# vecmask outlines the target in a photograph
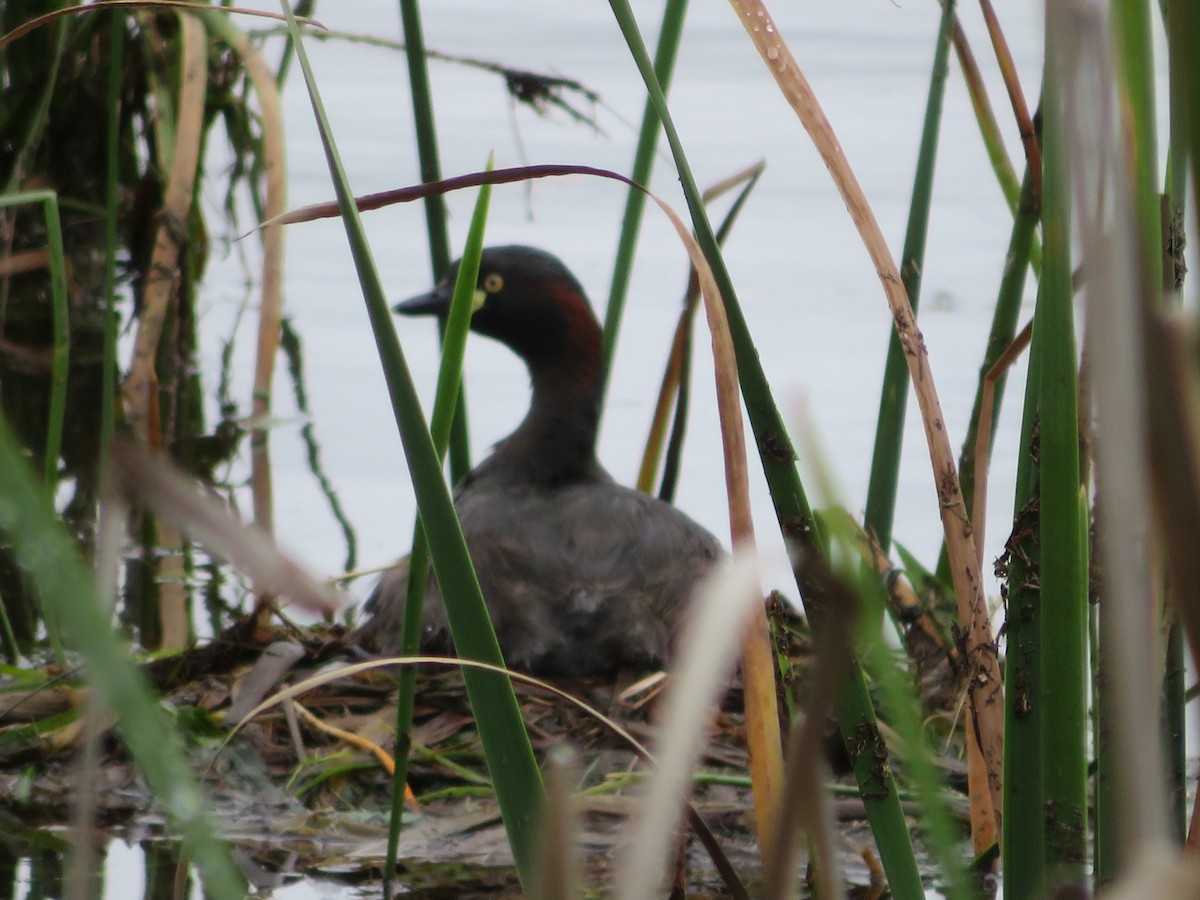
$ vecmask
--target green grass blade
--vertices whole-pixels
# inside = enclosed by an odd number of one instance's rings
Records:
[[[1200,103],[1200,65],[1195,64],[1195,48],[1200,45],[1200,5],[1188,0],[1168,0],[1168,34],[1173,61],[1172,66],[1174,74],[1172,89],[1183,98],[1177,102],[1177,107],[1188,110],[1189,114],[1186,120],[1188,155],[1191,164],[1193,199],[1195,206],[1200,209],[1200,116],[1195,111]]]
[[[70,29],[70,22],[63,21],[56,24],[56,37],[54,54],[48,61],[41,56],[35,42],[27,42],[28,50],[37,57],[22,61],[34,67],[36,71],[45,73],[40,96],[32,114],[22,122],[21,134],[16,139],[18,148],[3,193],[12,194],[24,186],[21,180],[30,170],[30,163],[40,143],[44,140],[52,103],[58,83],[58,77]],[[4,52],[11,60],[15,50],[9,49]],[[10,64],[11,68],[21,69],[20,63]],[[22,54],[28,51],[25,46],[15,53]]]
[[[443,598],[458,655],[499,665],[503,662],[433,443],[391,319],[391,313],[370,253],[362,223],[332,138],[305,49],[294,20],[285,2],[289,25],[321,135],[379,353]],[[542,783],[510,680],[494,673],[465,669],[464,679],[522,884],[532,884],[537,838],[535,825],[543,798]]]
[[[225,845],[219,840],[206,812],[203,796],[193,777],[180,740],[141,672],[134,666],[128,647],[112,630],[85,565],[56,516],[45,491],[38,488],[20,448],[6,421],[0,418],[0,529],[11,541],[19,561],[35,583],[43,607],[60,622],[69,640],[87,659],[87,679],[108,708],[117,715],[117,729],[174,827],[182,836],[189,856],[201,871],[207,896],[240,900],[245,895],[246,887]]]
[[[967,885],[956,828],[949,814],[949,805],[943,778],[934,762],[935,754],[924,731],[922,706],[911,677],[885,642],[878,623],[886,611],[881,585],[874,577],[868,560],[863,560],[856,573],[844,572],[844,577],[853,578],[865,612],[860,618],[858,632],[862,658],[880,692],[889,715],[888,721],[900,738],[901,753],[908,775],[907,783],[914,789],[921,808],[921,832],[943,877],[940,889],[944,896],[964,900],[973,896]],[[840,537],[844,552],[852,553],[858,539],[853,531],[846,527]]]

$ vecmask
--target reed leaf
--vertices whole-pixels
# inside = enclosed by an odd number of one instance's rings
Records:
[[[461,391],[463,362],[478,278],[491,185],[481,186],[472,218],[443,334],[442,351],[430,429],[435,451],[440,461],[445,457]],[[397,677],[396,767],[393,776],[393,797],[384,883],[390,883],[394,877],[411,735],[416,687],[416,668],[404,666]],[[430,562],[428,541],[418,515],[414,528],[405,601],[405,611],[401,641],[401,656],[415,656],[419,650],[423,607]]]
[[[1062,92],[1057,45],[1048,24],[1046,43],[1047,71],[1043,145],[1043,199],[1044,267],[1034,322],[1040,376],[1039,411],[1039,460],[1041,648],[1042,772],[1045,794],[1047,876],[1049,887],[1084,884],[1087,851],[1086,752],[1087,591],[1085,546],[1087,530],[1081,511],[1077,361],[1073,307],[1070,206],[1071,188],[1064,134],[1063,109],[1073,99]]]
[[[302,40],[285,1],[284,8],[318,124],[379,353],[438,580],[441,589],[455,646],[460,656],[503,666],[503,659],[484,602],[407,364],[395,334],[388,304],[371,256],[363,226],[329,127]],[[485,758],[497,787],[497,797],[522,884],[531,885],[536,864],[536,823],[543,796],[542,782],[510,681],[505,676],[467,669],[464,679],[483,745]]]

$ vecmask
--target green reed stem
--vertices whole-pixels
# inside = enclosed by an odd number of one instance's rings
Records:
[[[1045,793],[1046,847],[1049,887],[1085,884],[1088,832],[1086,727],[1087,721],[1087,602],[1086,505],[1080,482],[1077,358],[1074,332],[1069,174],[1052,49],[1048,44],[1043,149],[1043,231],[1045,238],[1042,284],[1034,319],[1041,377],[1039,446],[1041,531],[1041,679],[1047,689],[1042,692],[1042,768]]]
[[[42,83],[42,90],[32,114],[22,120],[26,126],[14,142],[19,149],[13,157],[14,162],[3,190],[4,195],[14,194],[24,186],[22,180],[30,171],[30,161],[44,137],[57,84],[61,64],[71,24],[65,19],[53,26],[57,29],[54,55],[47,61],[36,42],[21,42],[5,50],[7,69],[19,69],[24,64],[46,74]],[[13,62],[15,56],[21,56],[21,62]]]
[[[723,298],[736,352],[740,386],[777,516],[785,536],[805,552],[816,552],[827,558],[826,550],[795,468],[795,453],[764,373],[688,163],[634,17],[627,0],[610,0],[611,8],[663,124],[685,195],[697,237]],[[861,667],[853,661],[837,704],[837,715],[842,733],[853,754],[855,772],[893,895],[903,900],[925,896],[912,845],[887,759],[888,754],[879,731]],[[803,583],[799,587],[811,620],[821,597],[821,584]],[[805,581],[803,567],[797,567],[798,582]]]
[[[1032,349],[1029,355],[1015,493],[1013,530],[1006,549],[1007,571],[1004,594],[1007,599],[1005,673],[1005,754],[1002,849],[1003,888],[1005,900],[1024,900],[1037,895],[1043,884],[1045,869],[1044,836],[1045,830],[1044,791],[1042,777],[1043,680],[1041,674],[1040,530],[1041,520],[1037,502],[1039,475],[1037,446],[1038,402],[1041,386],[1040,353]],[[1040,336],[1035,332],[1032,343],[1036,346]]]
[[[646,201],[644,192],[631,186],[628,190],[605,316],[603,338],[603,379],[606,388],[618,337]],[[667,0],[663,13],[654,63],[654,70],[664,93],[669,92],[686,13],[688,0]],[[660,119],[654,103],[647,98],[630,177],[637,184],[648,188],[660,132]]]
[[[1155,98],[1155,71],[1149,0],[1115,0],[1111,5],[1112,27],[1115,43],[1117,89],[1123,100],[1117,107],[1126,120],[1123,132],[1129,139],[1132,167],[1134,199],[1138,221],[1140,262],[1145,288],[1157,299],[1162,291],[1162,210],[1158,169],[1157,118]]]
[[[308,468],[316,484],[343,536],[347,553],[343,561],[343,570],[349,572],[357,568],[357,536],[353,526],[346,514],[336,489],[325,469],[310,410],[310,406],[306,384],[303,341],[299,333],[293,326],[291,319],[284,315],[280,323],[279,349],[285,357],[289,377],[291,381],[295,408],[304,421],[299,430],[299,436]]]
[[[429,81],[427,59],[418,0],[400,0],[400,11],[410,83],[420,175],[422,182],[441,181],[441,172],[431,87]],[[449,235],[444,197],[440,194],[430,194],[423,199],[429,243],[432,274],[435,282],[443,276],[451,263]],[[460,395],[455,406],[457,412],[453,421],[449,451],[451,479],[456,484],[471,468],[465,397],[460,385]]]
[[[42,476],[48,491],[52,492],[57,476],[58,459],[61,452],[70,346],[70,327],[66,287],[66,265],[57,193],[51,189],[9,194],[0,198],[0,209],[28,205],[41,205],[49,260],[53,347],[51,360],[50,399],[43,456],[41,460]]]
[[[57,467],[62,443],[71,337],[66,287],[66,265],[57,195],[48,191],[43,202],[47,241],[50,259],[50,279],[54,338],[51,373],[51,389],[45,455],[43,462],[43,478],[51,491],[57,480]]]
[[[70,349],[70,326],[66,284],[66,264],[57,194],[52,189],[10,194],[0,197],[0,209],[25,205],[41,205],[49,258],[53,344],[50,381],[50,399],[47,417],[45,442],[40,462],[43,484],[48,496],[53,496],[57,482],[58,466],[63,434]],[[66,659],[61,637],[61,627],[53,608],[42,603],[42,613],[53,655],[58,664],[65,664]],[[12,637],[11,622],[3,622],[7,639]]]
[[[1188,158],[1191,162],[1193,201],[1196,208],[1200,208],[1200,115],[1194,113],[1200,103],[1200,66],[1195,63],[1195,48],[1200,46],[1200,5],[1188,0],[1167,0],[1168,37],[1172,56],[1172,91],[1181,96],[1176,108],[1187,109],[1190,114],[1185,118],[1188,135]]]
[[[852,560],[859,555],[864,556],[859,565],[842,567],[838,573],[853,589],[863,607],[857,630],[857,642],[863,662],[889,714],[888,722],[899,738],[899,753],[922,811],[921,832],[942,875],[940,890],[947,898],[962,900],[973,896],[967,885],[956,826],[949,813],[950,807],[943,776],[934,762],[935,756],[927,738],[921,702],[911,675],[886,642],[878,625],[886,611],[883,587],[862,551],[857,529],[848,515],[843,512],[836,515],[822,515],[823,533],[827,533],[836,559]]]
[[[684,303],[688,328],[684,337],[683,352],[678,375],[678,383],[670,432],[665,449],[662,453],[662,476],[657,497],[669,503],[674,502],[690,404],[690,382],[693,341],[690,325],[700,298],[699,283],[692,267]],[[719,246],[723,246],[750,195],[758,183],[763,171],[760,166],[739,192],[726,215],[717,228],[716,239]],[[653,470],[643,466],[643,472],[650,476],[644,486],[639,476],[639,489],[649,492],[652,486]],[[658,459],[654,459],[652,468],[657,468]],[[646,452],[658,455],[651,448]]]
[[[1186,696],[1187,663],[1182,623],[1176,621],[1170,627],[1167,634],[1163,688],[1163,723],[1165,756],[1167,764],[1168,806],[1170,834],[1182,845],[1186,836],[1188,787]]]
[[[902,281],[915,316],[918,309],[941,121],[956,0],[945,0],[936,43],[900,269]],[[889,339],[864,518],[865,529],[874,537],[883,553],[888,554],[891,543],[906,409],[909,390],[909,375],[905,352],[893,328]]]

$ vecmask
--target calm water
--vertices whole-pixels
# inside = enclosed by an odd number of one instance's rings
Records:
[[[856,511],[864,502],[889,316],[879,283],[826,172],[727,5],[696,3],[690,13],[671,103],[697,179],[704,186],[763,158],[769,166],[729,242],[726,255],[768,375],[797,426],[810,421],[838,475],[842,500]],[[577,79],[600,94],[606,105],[596,111],[604,137],[552,115],[512,108],[497,77],[449,64],[432,64],[445,174],[477,170],[494,150],[497,166],[570,162],[628,171],[642,106],[640,83],[605,4],[573,5],[566,17],[558,3],[436,3],[425,11],[429,47]],[[286,304],[307,345],[310,400],[326,466],[360,535],[362,565],[385,563],[405,548],[415,505],[341,224],[329,221],[291,228],[288,237]],[[938,11],[935,3],[842,0],[778,5],[779,23],[823,104],[897,254],[903,233]],[[1011,222],[980,144],[961,78],[952,64],[924,280],[922,326],[954,446],[963,438]],[[661,213],[648,210],[601,437],[600,458],[618,479],[634,480],[686,273],[685,255]],[[314,41],[309,50],[355,192],[364,193],[414,183],[418,179],[403,59],[385,50]],[[598,308],[605,301],[625,190],[614,182],[575,177],[494,191],[488,241],[536,243],[560,255],[581,279]],[[337,572],[343,556],[339,533],[307,473],[284,379],[275,392],[280,425],[273,436],[279,538],[318,572]],[[718,535],[728,535],[721,456],[705,334],[699,335],[691,425],[677,502]],[[527,374],[505,348],[473,338],[466,373],[475,459],[516,424],[527,406]],[[422,210],[410,205],[368,215],[366,223],[384,283],[397,299],[427,288],[430,280]],[[931,563],[941,540],[936,501],[919,421],[911,407],[895,534]],[[329,199],[333,195],[301,81],[293,77],[286,94],[291,206]],[[1010,514],[1017,416],[1005,415],[998,440],[985,559],[1000,552]],[[205,306],[206,352],[215,356],[241,299],[241,273],[233,263],[211,272]],[[1004,20],[1028,93],[1038,91],[1040,36],[1038,3],[1005,3]],[[331,29],[394,36],[399,27],[391,4],[343,2],[322,8],[320,18]],[[754,504],[769,586],[791,586],[765,486],[752,464]],[[431,398],[438,358],[432,322],[402,321],[397,327],[423,396]],[[971,3],[962,12],[998,103],[1003,97]],[[463,242],[474,193],[450,195],[453,244]],[[679,210],[685,209],[672,168],[660,160],[652,187]],[[241,395],[249,405],[252,332],[240,335]],[[652,29],[659,5],[642,4]],[[1010,383],[1009,396],[1020,397],[1021,377]],[[1012,153],[1019,160],[1015,129],[1009,128]]]
[[[863,504],[890,317],[877,279],[823,166],[726,4],[698,2],[690,12],[671,104],[698,181],[705,186],[763,158],[769,165],[725,252],[768,376],[797,426],[811,422],[840,482],[841,499],[856,512]],[[642,88],[606,4],[439,1],[424,11],[429,47],[577,79],[603,96],[600,136],[556,113],[544,118],[512,106],[496,76],[447,64],[432,64],[445,174],[478,170],[494,150],[497,166],[573,162],[627,172],[642,110]],[[361,565],[383,564],[405,550],[415,505],[341,223],[330,221],[290,229],[286,268],[287,310],[306,343],[310,401],[324,463],[359,534]],[[901,244],[939,7],[928,0],[806,0],[775,4],[778,23],[819,96],[894,250]],[[1011,222],[982,148],[958,70],[952,62],[924,278],[922,325],[953,445],[962,442]],[[649,208],[601,436],[600,457],[617,478],[633,482],[686,273],[686,257],[661,213]],[[419,181],[403,58],[387,50],[312,41],[309,50],[354,190],[363,194]],[[617,183],[575,177],[495,190],[487,240],[538,244],[562,256],[600,306],[605,298],[625,194]],[[279,538],[319,574],[338,572],[345,548],[307,469],[285,375],[278,376],[272,444]],[[690,432],[679,489],[679,505],[719,535],[728,535],[720,448],[705,335],[699,334]],[[466,372],[475,459],[518,422],[527,404],[527,377],[510,353],[484,340],[471,341]],[[425,289],[430,281],[422,210],[412,205],[369,214],[366,223],[383,281],[396,299]],[[940,526],[921,427],[911,405],[895,535],[931,565],[940,543]],[[330,199],[332,191],[298,70],[286,91],[290,207]],[[220,341],[228,337],[245,289],[237,255],[213,259],[203,305],[205,377],[215,378]],[[998,555],[1010,520],[1018,419],[1006,409],[997,440],[985,559]],[[1010,0],[1001,11],[1027,94],[1037,95],[1040,51],[1039,3]],[[395,3],[343,0],[320,8],[320,20],[332,29],[395,37],[399,29]],[[765,486],[751,464],[753,500],[766,566],[764,582],[793,593]],[[437,360],[433,323],[399,322],[402,343],[423,397],[432,396]],[[1004,98],[972,3],[961,12],[997,104]],[[254,330],[245,323],[238,337],[236,396],[249,408]],[[113,848],[108,886],[134,894],[141,866],[137,855]],[[475,194],[450,195],[453,243],[461,247]],[[685,208],[669,163],[658,164],[652,187],[679,210]],[[276,897],[336,896],[332,888],[301,884],[276,893]],[[1010,117],[999,108],[1014,159],[1021,159]],[[642,3],[645,27],[653,30],[660,4]],[[1009,383],[1009,397],[1020,397],[1021,373]],[[253,257],[258,248],[249,240],[239,249]]]

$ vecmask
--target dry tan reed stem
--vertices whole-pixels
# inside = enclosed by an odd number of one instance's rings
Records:
[[[681,383],[681,371],[684,352],[692,317],[689,309],[685,308],[680,314],[673,336],[672,344],[660,387],[636,483],[637,490],[647,493],[652,493],[661,457],[672,406],[675,402]]]
[[[265,422],[270,412],[274,364],[281,334],[283,268],[285,232],[281,227],[261,231],[263,249],[261,298],[252,402],[252,415],[257,426],[251,430],[251,483],[255,522],[264,532],[273,533],[273,503],[267,428]],[[286,210],[285,149],[281,100],[275,79],[261,55],[245,36],[240,34],[230,45],[238,54],[259,98],[261,110],[265,191],[264,217],[270,219]]]
[[[1040,207],[1042,188],[1042,170],[1040,148],[1034,124],[1021,88],[1015,62],[994,9],[990,0],[980,0],[980,7],[985,19],[996,56],[1019,130],[1030,175],[1035,203]]]
[[[205,30],[196,18],[181,14],[182,75],[172,159],[162,207],[159,214],[151,260],[144,277],[142,301],[130,370],[121,388],[128,423],[139,439],[157,448],[163,439],[158,422],[158,401],[156,360],[163,329],[173,303],[177,300],[180,252],[188,237],[190,212],[202,141],[207,79],[207,46]],[[185,586],[177,570],[184,536],[170,524],[160,524],[157,538],[164,551],[163,562],[172,566],[160,586],[161,648],[185,647],[189,633]]]
[[[972,521],[975,525],[979,564],[982,569],[982,549],[986,512],[988,477],[991,457],[992,437],[996,385],[1030,344],[1032,333],[1032,318],[995,362],[984,376],[979,415],[976,425],[974,456],[974,473]]]
[[[723,302],[710,268],[692,234],[676,213],[654,194],[646,192],[670,219],[687,251],[695,269],[704,301],[712,343],[730,515],[733,548],[754,549],[755,541],[750,509],[747,460],[735,352]],[[783,777],[781,736],[776,695],[775,666],[764,604],[757,604],[744,636],[742,646],[742,671],[744,687],[744,712],[755,808],[755,824],[761,854],[768,858],[776,805],[781,794]]]
[[[151,439],[152,408],[156,400],[155,360],[164,325],[178,285],[178,259],[187,236],[190,210],[199,161],[207,77],[207,56],[204,30],[198,21],[188,15],[181,18],[183,63],[174,148],[162,208],[159,213],[152,255],[143,283],[143,294],[130,370],[122,386],[127,421],[135,434],[144,442]]]

